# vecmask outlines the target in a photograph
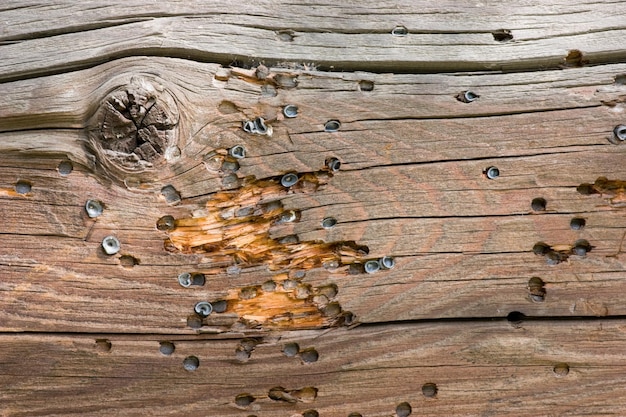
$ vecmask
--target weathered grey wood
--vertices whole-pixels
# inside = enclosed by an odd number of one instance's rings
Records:
[[[156,6],[139,3],[109,4],[103,8],[98,2],[61,3],[40,7],[19,2],[5,6],[0,16],[6,24],[0,38],[5,41],[1,47],[0,80],[10,80],[82,68],[124,56],[141,55],[173,56],[228,64],[236,59],[252,62],[312,62],[325,68],[396,72],[417,72],[538,69],[563,65],[570,49],[583,52],[582,61],[592,63],[616,62],[624,59],[622,47],[626,34],[622,28],[623,10],[618,3],[608,1],[570,4],[567,0],[545,6],[542,2],[506,5],[491,1],[476,5],[459,4],[453,0],[434,4],[425,1],[398,3],[361,2],[330,6],[267,1],[235,9],[229,2],[216,2],[198,7],[180,4]],[[511,30],[513,41],[497,42],[491,33],[500,29]],[[395,37],[390,34],[395,26],[405,26],[408,36]]]
[[[415,415],[437,416],[495,415],[504,416],[571,415],[619,415],[626,405],[623,388],[626,358],[624,354],[623,320],[590,322],[552,321],[523,323],[518,329],[505,322],[413,324],[409,325],[361,327],[351,330],[289,332],[259,340],[246,363],[235,359],[240,340],[221,341],[179,337],[100,335],[87,337],[54,335],[2,336],[0,346],[2,412],[10,416],[59,415],[138,415],[197,414],[228,416],[257,415],[278,417],[300,415],[306,410],[316,410],[320,415],[345,416],[356,411],[368,416],[392,416],[400,403],[409,402]],[[278,386],[288,389],[317,388],[317,397],[311,401],[291,403],[270,400],[267,391]],[[316,362],[306,363],[299,357],[287,357],[281,352],[287,344],[296,342],[301,350],[314,348],[319,357]],[[183,359],[190,355],[199,358],[199,369],[190,373],[183,368]],[[160,341],[174,342],[176,351],[168,358],[158,351]],[[250,406],[240,407],[235,404],[235,397],[246,392],[256,399]],[[421,387],[427,383],[437,384],[436,397],[424,397]],[[556,374],[553,369],[562,370],[567,365],[569,372]]]
[[[87,319],[90,329],[105,332],[189,333],[186,317],[199,299],[217,300],[237,288],[260,285],[276,274],[258,266],[238,273],[216,272],[209,255],[167,253],[164,248],[165,233],[155,230],[156,221],[165,214],[186,219],[223,187],[218,173],[206,170],[202,158],[212,150],[244,143],[249,157],[241,161],[240,177],[268,178],[292,170],[309,172],[321,169],[327,156],[340,158],[343,168],[315,193],[287,195],[283,200],[284,208],[301,210],[300,222],[270,228],[275,240],[295,232],[302,241],[355,241],[370,247],[370,257],[395,256],[397,268],[376,274],[345,275],[345,267],[334,272],[321,268],[308,272],[304,281],[316,287],[332,283],[338,286],[337,300],[363,323],[436,318],[503,317],[513,310],[533,316],[599,316],[624,314],[622,281],[624,228],[622,209],[611,205],[607,197],[580,195],[575,187],[604,175],[616,179],[626,176],[618,161],[624,149],[607,141],[614,125],[620,122],[624,86],[614,81],[626,68],[622,65],[543,72],[533,78],[529,74],[441,75],[394,75],[287,72],[299,77],[298,89],[278,89],[278,96],[264,98],[251,70],[231,69],[226,82],[213,78],[220,66],[156,57],[148,68],[141,59],[128,59],[79,72],[3,84],[2,143],[2,215],[6,219],[3,261],[6,268],[3,327],[7,331],[35,330],[80,331]],[[136,75],[158,73],[157,80],[177,98],[181,111],[180,143],[183,157],[166,169],[111,180],[101,164],[103,158],[84,147],[91,117],[105,94]],[[588,256],[554,266],[532,253],[533,244],[570,245],[582,237],[595,246]],[[98,249],[102,239],[113,232],[122,240],[122,255],[134,257],[138,265],[124,267],[119,256],[108,258]],[[275,127],[272,138],[251,136],[241,130],[241,122],[261,114]],[[206,287],[192,291],[179,287],[176,277],[187,270],[210,273]],[[546,302],[531,302],[527,282],[535,275],[546,283]],[[88,197],[102,199],[106,213],[95,221],[87,218],[83,206]],[[158,191],[165,184],[173,184],[183,197],[182,205],[168,206]],[[231,314],[210,319],[205,331],[227,331],[238,317]],[[459,103],[454,93],[472,88],[482,95],[475,103]],[[18,178],[32,182],[33,192],[24,196],[10,194]],[[287,102],[300,106],[298,118],[280,120],[277,116]],[[338,133],[323,133],[323,122],[337,117],[344,123]],[[548,201],[546,213],[533,213],[529,202],[539,196]],[[65,178],[56,171],[59,162],[73,160],[75,170]],[[585,217],[588,226],[582,231],[571,231],[569,223],[573,216]],[[482,173],[488,166],[498,166],[502,176],[491,182]],[[325,231],[319,222],[328,215],[337,218],[338,226]],[[358,91],[358,80],[374,81],[373,92]],[[237,110],[223,114],[224,103],[233,103]],[[49,99],[32,101],[33,90]],[[39,305],[43,308],[24,312],[24,305]],[[62,91],[82,79],[83,87]]]

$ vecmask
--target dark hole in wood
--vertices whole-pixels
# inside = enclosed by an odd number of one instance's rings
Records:
[[[537,212],[540,211],[544,211],[546,210],[547,202],[544,198],[539,197],[532,200],[531,205],[532,210]]]
[[[276,32],[277,34],[278,39],[284,42],[291,42],[294,40],[295,34],[293,31],[289,30],[284,30]]]
[[[136,258],[130,255],[122,255],[120,258],[120,265],[124,267],[125,268],[131,268],[140,263],[139,259]]]
[[[282,352],[285,356],[290,357],[294,357],[298,354],[300,349],[298,344],[296,343],[288,343],[283,346]]]
[[[170,215],[166,215],[157,220],[156,226],[158,230],[163,231],[170,231],[174,229],[175,227],[175,221],[174,217]]]
[[[196,371],[199,366],[199,359],[195,356],[187,356],[183,361],[183,366],[185,370],[190,371]]]
[[[251,403],[255,401],[255,396],[254,398],[251,394],[245,393],[241,393],[243,394],[238,394],[235,398],[235,404],[241,407],[246,407],[250,405]]]
[[[582,256],[586,256],[588,252],[592,251],[592,247],[588,241],[584,239],[581,239],[576,241],[572,250],[572,251],[575,255]]]
[[[569,368],[568,364],[564,363],[559,363],[554,366],[553,369],[554,374],[558,377],[562,377],[566,376],[569,372]]]
[[[360,413],[356,412],[353,412],[349,414],[348,417],[362,417],[364,416]]]
[[[570,222],[570,228],[573,230],[582,230],[585,226],[587,221],[583,218],[572,218]]]
[[[498,41],[499,42],[504,42],[509,41],[513,39],[513,36],[510,30],[506,29],[499,29],[492,32],[492,33],[494,40]]]
[[[108,352],[110,351],[112,347],[112,343],[107,339],[96,339],[95,341],[96,349],[101,352]]]
[[[212,303],[214,313],[223,313],[227,310],[228,304],[229,303],[225,300],[218,300]]]
[[[73,170],[73,166],[72,162],[68,160],[65,160],[60,162],[57,168],[60,175],[65,176],[69,175]]]
[[[507,321],[512,325],[516,327],[517,327],[522,324],[523,320],[527,317],[524,314],[518,311],[512,311],[514,312],[510,312],[507,316]]]
[[[170,205],[174,205],[180,203],[181,199],[181,197],[178,191],[171,185],[166,185],[161,189],[161,193],[162,195],[165,199],[166,203]]]
[[[430,398],[435,397],[438,391],[437,385],[434,383],[425,383],[422,387],[422,392],[425,397],[429,397]]]
[[[30,182],[23,180],[18,180],[15,185],[15,191],[19,194],[26,194],[31,192],[32,188],[32,186]]]
[[[358,85],[360,91],[368,92],[373,91],[374,87],[374,83],[373,81],[365,80],[361,80]]]
[[[315,362],[319,359],[319,355],[317,351],[313,348],[309,348],[305,349],[300,352],[300,356],[303,362],[307,363],[311,363]]]
[[[615,76],[615,83],[621,85],[626,85],[626,74],[622,74]]]
[[[399,404],[396,408],[396,413],[397,417],[407,417],[411,415],[412,411],[412,409],[411,405],[407,402],[404,402]]]
[[[266,282],[262,284],[261,288],[263,292],[273,292],[275,291],[277,286],[276,282],[272,281],[266,281]]]
[[[529,293],[531,301],[538,302],[544,302],[546,293],[545,287],[545,283],[541,278],[537,277],[533,277],[529,279],[528,286]]]
[[[593,188],[593,184],[585,183],[581,184],[577,187],[577,192],[583,195],[590,195],[596,193],[595,189]]]
[[[159,350],[161,354],[168,356],[169,356],[174,353],[175,349],[175,347],[174,343],[167,341],[162,341],[164,342],[160,342]]]
[[[306,410],[302,412],[302,417],[319,417],[319,413],[315,410],[309,409],[311,410]]]

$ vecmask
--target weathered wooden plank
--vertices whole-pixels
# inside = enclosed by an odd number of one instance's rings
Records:
[[[318,267],[307,272],[303,282],[315,288],[330,284],[338,285],[337,301],[364,323],[435,318],[502,317],[515,310],[534,316],[599,316],[624,314],[622,281],[623,210],[606,196],[581,196],[576,187],[604,175],[616,180],[626,176],[618,161],[624,149],[608,142],[613,126],[620,123],[624,86],[616,81],[626,68],[619,65],[546,72],[536,75],[395,75],[283,72],[299,78],[298,88],[278,88],[276,97],[265,97],[253,72],[234,68],[225,79],[218,66],[155,58],[148,69],[143,60],[127,59],[76,73],[3,84],[1,128],[15,131],[2,133],[0,168],[4,244],[1,252],[4,271],[3,330],[80,331],[86,327],[103,332],[190,332],[186,319],[197,300],[230,297],[230,290],[263,284],[277,275],[262,265],[217,270],[211,254],[167,252],[163,246],[168,234],[155,228],[158,218],[169,214],[178,219],[203,216],[207,204],[223,186],[222,173],[205,168],[206,153],[241,143],[248,149],[237,176],[262,178],[275,177],[289,171],[314,172],[323,168],[326,157],[340,158],[341,170],[313,193],[287,194],[280,198],[285,210],[300,210],[298,222],[270,226],[269,237],[277,240],[294,233],[304,242],[354,241],[370,249],[364,260],[389,255],[396,257],[396,269],[375,274],[346,275],[346,267],[328,271]],[[183,157],[158,170],[130,174],[110,171],[101,154],[85,147],[97,106],[107,93],[148,71],[176,98],[181,119],[178,142]],[[536,242],[543,241],[551,245],[571,245],[585,238],[595,247],[587,257],[572,256],[568,262],[553,266],[531,252]],[[271,139],[243,133],[241,122],[262,115],[274,126]],[[234,311],[210,317],[202,331],[238,330]],[[184,272],[206,272],[207,284],[195,290],[180,288],[175,277]],[[113,233],[121,239],[122,252],[109,258],[98,248],[103,238]],[[545,282],[546,302],[532,303],[527,283],[535,275]],[[99,198],[105,205],[104,215],[94,220],[87,217],[83,206],[88,198]],[[168,205],[159,190],[171,183],[183,197],[180,205]],[[453,95],[471,88],[482,94],[476,103],[460,103]],[[279,118],[282,106],[290,102],[300,107],[297,119]],[[323,133],[323,122],[337,117],[344,123],[337,133]],[[21,196],[13,191],[17,180],[28,180],[33,190]],[[547,211],[534,213],[530,201],[539,196],[547,200]],[[570,229],[571,218],[584,217],[588,225],[580,232]],[[75,168],[68,176],[57,172],[60,162],[70,159]],[[494,181],[483,176],[487,166],[498,166],[501,175]],[[324,230],[320,221],[330,215],[339,221],[335,227]],[[374,82],[374,91],[359,91],[359,79]],[[83,79],[83,88],[64,89]],[[144,313],[168,306],[156,316]],[[42,305],[40,310],[25,309],[29,305]],[[33,100],[35,91],[47,100]]]
[[[346,416],[354,411],[363,415],[392,416],[400,403],[409,402],[414,415],[437,416],[493,415],[508,416],[565,415],[620,415],[626,407],[623,385],[626,360],[623,351],[624,337],[622,320],[562,321],[523,322],[519,328],[505,322],[442,323],[359,327],[355,329],[307,332],[287,332],[276,338],[271,336],[254,340],[207,340],[170,336],[134,336],[104,335],[82,336],[42,335],[2,336],[0,346],[2,412],[11,416],[62,415],[129,415],[204,414],[226,416],[254,415],[271,416],[300,416],[307,410],[315,410],[321,415]],[[274,386],[292,390],[311,387],[317,390],[315,395],[302,394],[293,403],[269,399],[269,392]],[[184,370],[183,361],[188,356],[197,356],[200,366],[193,372]],[[159,342],[172,342],[175,350],[169,357],[160,353]],[[301,353],[295,357],[286,357],[290,342],[298,344]],[[241,396],[238,405],[236,397],[246,393],[255,401],[247,405]],[[429,398],[429,385],[433,383],[437,391]]]
[[[228,64],[237,58],[250,62],[310,62],[323,67],[341,70],[359,70],[405,72],[424,72],[503,69],[512,70],[547,68],[567,64],[616,62],[625,59],[621,47],[626,35],[621,26],[623,12],[617,3],[607,1],[573,5],[565,1],[547,6],[553,13],[546,12],[546,5],[534,3],[505,7],[496,2],[472,6],[448,1],[435,5],[422,1],[399,4],[368,3],[364,4],[320,5],[312,15],[310,3],[292,3],[260,2],[239,11],[226,2],[218,2],[196,8],[180,5],[147,6],[141,3],[110,4],[104,7],[87,3],[67,7],[61,2],[42,7],[21,2],[4,7],[2,19],[7,22],[2,34],[0,74],[7,80],[67,71],[130,55],[167,55]],[[503,28],[511,31],[501,39],[492,33]],[[395,27],[403,28],[395,33],[409,33],[405,36],[392,36]],[[582,57],[574,53],[566,59],[570,50],[582,51]]]

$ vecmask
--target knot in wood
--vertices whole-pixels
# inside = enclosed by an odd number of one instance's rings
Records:
[[[161,86],[139,77],[133,77],[128,85],[115,90],[106,97],[98,111],[96,119],[97,126],[93,129],[92,143],[100,157],[127,171],[142,171],[178,156],[180,152],[176,144],[179,115],[176,103],[172,96]]]

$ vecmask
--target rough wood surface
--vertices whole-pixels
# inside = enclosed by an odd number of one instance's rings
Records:
[[[621,162],[626,148],[613,129],[626,123],[626,57],[623,6],[618,2],[488,2],[472,5],[454,1],[340,4],[262,1],[241,6],[219,1],[196,5],[173,1],[160,4],[8,1],[0,11],[0,247],[0,414],[4,416],[63,415],[108,415],[331,416],[407,416],[404,401],[412,405],[412,415],[624,415],[622,333],[625,305],[626,169]],[[365,274],[367,261],[393,257],[394,268]],[[107,256],[101,242],[111,234],[120,239],[121,251]],[[204,285],[180,286],[180,274],[202,274]],[[193,311],[197,301],[213,302],[214,310],[206,319]],[[88,199],[101,201],[103,214],[91,218],[84,207]],[[201,359],[198,371],[186,372],[182,360],[191,354]],[[171,358],[158,352],[163,340],[177,345]],[[280,351],[294,341],[302,350],[293,358]],[[245,158],[237,159],[228,151],[237,144],[245,147]],[[297,174],[296,185],[280,185],[287,173]],[[283,113],[286,105],[297,106],[297,118]],[[490,166],[499,170],[497,179],[486,177]],[[336,121],[336,131],[325,131],[328,121]],[[434,399],[425,395],[432,386],[438,386]]]
[[[440,323],[387,326],[363,326],[350,330],[288,332],[253,340],[218,340],[161,336],[132,337],[120,335],[67,336],[61,335],[18,335],[0,337],[0,362],[4,376],[0,391],[5,415],[17,416],[98,415],[151,415],[292,416],[314,409],[321,416],[345,416],[357,412],[365,416],[393,416],[398,405],[407,402],[415,415],[432,416],[583,416],[620,415],[624,402],[625,366],[623,320],[600,320],[593,322],[552,321],[526,322],[516,328],[506,322]],[[296,396],[292,401],[270,399],[269,392],[277,386],[290,390],[317,389],[316,394]],[[200,365],[193,373],[184,369],[183,362],[187,356],[197,356]],[[176,348],[170,357],[160,353],[160,342],[172,342]],[[238,405],[236,397],[249,394],[255,400],[249,405]],[[242,344],[254,347],[248,358],[240,356]],[[285,356],[295,342],[301,352],[295,357]],[[429,393],[427,384],[435,384],[437,393],[432,397],[425,396]],[[317,354],[317,361],[311,362],[313,349]]]

